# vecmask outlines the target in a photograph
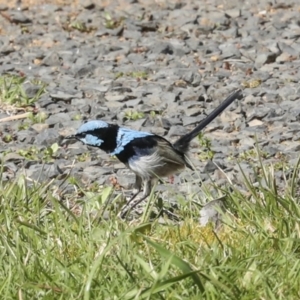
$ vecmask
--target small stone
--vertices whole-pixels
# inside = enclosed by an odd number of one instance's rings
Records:
[[[36,123],[32,125],[31,128],[35,130],[35,131],[39,133],[49,128],[49,124],[40,123]]]
[[[167,43],[163,43],[159,42],[152,45],[151,50],[152,53],[162,54],[166,54],[173,55],[175,51],[174,47],[171,44]]]
[[[87,65],[89,66],[85,66],[78,68],[76,72],[75,73],[75,77],[78,78],[84,77],[84,76],[93,74],[94,70],[95,70],[95,66],[91,65]]]
[[[182,126],[172,126],[169,131],[168,134],[169,137],[179,137],[184,135],[188,132],[186,128]]]
[[[110,110],[115,110],[122,109],[126,108],[126,104],[122,102],[116,101],[108,101],[107,100],[106,105]]]
[[[95,3],[91,0],[80,0],[79,3],[82,7],[86,9],[91,10],[95,8]]]
[[[130,189],[134,188],[136,181],[136,177],[134,173],[127,169],[120,169],[122,170],[118,170],[117,175],[117,180],[119,185],[126,189]]]
[[[62,175],[62,170],[60,170],[60,169],[57,165],[53,164],[49,165],[45,165],[45,173],[47,174],[48,178],[52,179],[57,178],[61,173]]]
[[[269,52],[267,53],[262,53],[257,55],[255,62],[255,66],[258,68],[262,67],[265,64],[267,64],[275,62],[276,58],[276,53],[273,53]]]
[[[282,42],[279,41],[278,44],[278,46],[281,51],[281,52],[290,54],[291,56],[295,56],[295,57],[299,56],[299,51],[293,47],[291,46],[294,44],[290,45],[286,44],[288,43]]]
[[[0,11],[4,11],[8,10],[8,6],[5,4],[1,3],[0,6]]]
[[[240,118],[241,116],[241,115],[235,112],[232,112],[227,110],[225,111],[220,115],[220,119],[222,123],[227,123],[232,122]]]
[[[13,11],[15,12],[11,12],[10,15],[11,22],[15,23],[19,24],[17,23],[27,24],[32,22],[33,21],[21,12],[19,11]]]
[[[82,97],[82,93],[80,92],[76,94],[72,94],[61,91],[57,91],[56,93],[52,93],[51,92],[50,97],[54,99],[68,101],[74,98],[78,98]]]
[[[49,54],[42,60],[42,65],[49,66],[60,66],[61,64],[61,60],[57,52],[53,52]]]
[[[211,160],[209,160],[206,164],[204,170],[202,170],[206,173],[211,173],[218,169],[215,163]]]
[[[215,226],[216,230],[218,230],[221,224],[222,218],[222,213],[226,212],[225,211],[225,207],[224,204],[225,196],[221,198],[208,202],[200,211],[200,215],[199,222],[201,226],[206,226],[209,222],[213,222]]]
[[[107,180],[107,176],[111,174],[112,170],[112,168],[108,168],[96,166],[89,166],[86,168],[84,168],[82,175],[82,180],[85,182],[92,182],[96,180],[99,182],[98,180],[105,181]]]
[[[46,146],[47,147],[52,145],[53,144],[58,142],[59,140],[59,136],[60,136],[56,129],[50,128],[48,128],[38,134],[35,139],[35,143],[38,145]]]
[[[229,9],[225,11],[225,14],[231,18],[235,19],[236,18],[237,18],[241,16],[241,10],[237,8],[231,8],[233,9]]]
[[[41,88],[42,87],[38,86],[31,85],[25,88],[25,92],[28,98],[32,98],[36,97],[41,90]]]
[[[20,161],[24,160],[24,157],[16,153],[7,153],[9,154],[1,155],[1,160],[5,161],[3,162],[7,162],[11,161],[17,163]]]
[[[254,119],[249,122],[248,123],[249,128],[250,127],[255,126],[259,126],[263,124],[263,122],[257,119]]]
[[[8,45],[3,45],[5,46],[0,47],[0,53],[4,55],[7,55],[11,53],[16,51],[13,47]]]
[[[56,113],[58,114],[51,115],[46,121],[46,123],[50,126],[58,124],[62,124],[63,123],[68,122],[70,121],[70,117],[68,113]]]
[[[277,64],[278,63],[282,63],[291,61],[292,56],[289,54],[285,52],[285,53],[280,54],[276,59]]]
[[[105,98],[106,100],[110,102],[117,101],[123,102],[123,101],[127,100],[127,96],[123,94],[115,93],[114,92],[112,93],[108,92],[110,93],[106,93]]]
[[[32,144],[34,141],[34,132],[31,128],[27,130],[22,130],[17,132],[16,135],[16,137],[18,141],[23,143]]]
[[[189,116],[191,117],[186,116],[188,117],[183,117],[182,120],[183,125],[186,126],[195,125],[205,119],[205,116],[203,115],[199,116],[195,116],[197,117]]]

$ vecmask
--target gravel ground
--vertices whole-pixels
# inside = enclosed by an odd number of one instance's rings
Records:
[[[174,183],[184,194],[200,191],[199,181],[214,182],[221,187],[229,176],[238,186],[242,178],[237,161],[248,177],[255,181],[253,166],[259,163],[253,147],[257,140],[265,165],[274,163],[277,180],[284,187],[283,170],[291,168],[298,158],[300,133],[300,90],[299,86],[300,22],[300,6],[298,1],[203,1],[144,1],[72,1],[72,5],[62,5],[62,1],[40,1],[38,6],[31,0],[7,6],[5,1],[0,1],[0,73],[17,75],[24,78],[23,89],[33,99],[41,90],[41,85],[46,84],[45,93],[30,107],[17,108],[0,101],[0,154],[4,163],[3,180],[10,180],[25,172],[28,178],[42,182],[51,180],[66,193],[71,192],[63,182],[72,167],[72,175],[86,187],[115,184],[127,190],[132,188],[135,178],[121,163],[96,149],[89,149],[77,142],[65,141],[64,137],[74,132],[85,119],[101,119],[135,129],[153,132],[164,136],[173,141],[192,128],[233,90],[244,86],[244,100],[234,104],[208,127],[203,138],[192,143],[190,157],[196,168],[195,172],[187,170],[175,177]],[[159,190],[171,193],[174,189],[171,184],[159,185]],[[22,118],[31,109],[31,117]],[[208,159],[214,154],[213,162]]]

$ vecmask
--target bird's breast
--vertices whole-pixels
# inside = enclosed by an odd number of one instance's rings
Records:
[[[186,166],[183,164],[177,164],[179,163],[167,159],[159,155],[159,151],[155,151],[151,154],[145,155],[135,155],[131,157],[128,161],[128,165],[130,169],[144,179],[149,179],[155,177],[165,177],[175,173]]]

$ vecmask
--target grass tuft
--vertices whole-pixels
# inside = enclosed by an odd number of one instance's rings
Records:
[[[35,103],[45,91],[45,83],[33,81],[32,84],[36,84],[37,88],[34,96],[30,96],[24,91],[23,84],[27,81],[26,77],[8,74],[0,76],[0,106],[4,105],[9,106],[24,107],[29,106]]]
[[[13,182],[0,182],[0,289],[2,299],[119,299],[299,299],[300,271],[300,214],[298,194],[299,163],[286,176],[285,188],[281,190],[281,186],[275,179],[272,165],[265,166],[258,150],[259,171],[255,184],[244,176],[244,188],[246,192],[242,192],[232,184],[221,192],[226,195],[228,212],[224,217],[224,223],[220,230],[216,233],[211,223],[205,227],[200,226],[193,210],[188,218],[186,208],[176,212],[183,221],[175,223],[166,219],[163,225],[158,219],[150,221],[150,213],[145,213],[140,220],[126,222],[117,218],[114,209],[105,218],[104,209],[110,199],[115,206],[111,187],[99,188],[96,192],[83,190],[73,178],[72,183],[76,193],[66,196],[48,183],[36,184],[21,177]],[[187,206],[194,210],[196,206]]]

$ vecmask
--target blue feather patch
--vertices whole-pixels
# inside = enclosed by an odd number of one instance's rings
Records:
[[[122,128],[119,128],[117,136],[117,145],[114,151],[110,153],[112,154],[110,155],[114,155],[118,154],[123,151],[125,146],[133,140],[137,138],[140,138],[153,135],[153,134],[147,132],[137,131],[120,127]]]
[[[96,129],[103,128],[107,128],[109,126],[108,123],[105,122],[100,120],[91,120],[93,121],[89,121],[80,126],[77,132],[77,134],[83,133],[85,132],[92,131]]]
[[[87,134],[87,135],[84,136],[86,137],[80,138],[80,141],[87,145],[100,147],[100,146],[103,142],[104,141],[98,138],[98,137],[91,134]]]

